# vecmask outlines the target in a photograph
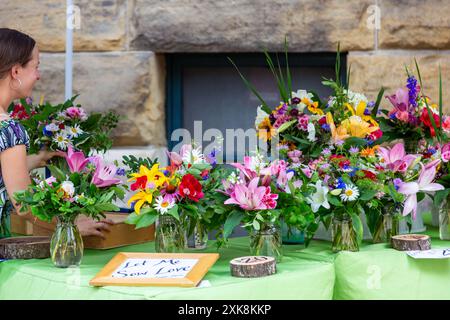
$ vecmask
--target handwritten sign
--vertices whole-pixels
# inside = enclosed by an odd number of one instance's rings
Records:
[[[127,259],[112,275],[113,278],[155,278],[159,279],[164,278],[184,278],[192,269],[199,260],[197,259]]]
[[[197,286],[209,269],[219,258],[219,254],[214,253],[119,253],[90,281],[90,285],[97,286],[115,285],[122,286],[177,286],[190,287]]]
[[[413,251],[407,251],[407,254],[411,257],[417,259],[443,259],[450,258],[450,248],[446,248],[448,249],[435,249],[420,251],[421,250]]]

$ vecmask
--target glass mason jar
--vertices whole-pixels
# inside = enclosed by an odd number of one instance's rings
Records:
[[[185,234],[184,234],[181,222],[177,220],[171,215],[160,215],[156,221],[155,242],[155,251],[162,253],[176,253],[183,252],[185,245]]]
[[[447,197],[441,204],[439,208],[439,227],[440,239],[443,240],[450,240],[450,218],[449,201],[449,197]]]
[[[272,224],[261,224],[260,230],[253,230],[250,234],[250,246],[251,254],[257,256],[267,256],[274,257],[278,263],[282,258],[282,242],[281,231],[279,227]]]
[[[58,218],[56,228],[51,238],[50,249],[51,258],[54,265],[61,268],[73,267],[79,266],[83,257],[83,251],[84,247],[82,238],[76,225],[74,219],[70,220],[65,220]]]
[[[356,233],[353,227],[351,218],[347,215],[339,215],[333,217],[331,229],[332,233],[332,252],[347,251],[359,251],[359,246]]]
[[[207,247],[208,235],[208,231],[206,227],[202,222],[201,220],[197,219],[195,223],[195,226],[192,235],[188,237],[187,243],[187,247],[189,248],[198,249],[204,249]]]
[[[399,213],[400,207],[395,204],[387,204],[383,209],[382,214],[378,218],[375,228],[373,239],[373,243],[386,243],[384,242],[390,243],[391,237],[399,234]]]

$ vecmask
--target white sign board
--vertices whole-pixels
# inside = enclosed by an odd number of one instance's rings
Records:
[[[199,259],[164,259],[160,258],[156,259],[134,258],[128,258],[115,270],[111,276],[114,278],[153,278],[157,279],[168,278],[184,278],[192,269],[197,263]]]
[[[413,258],[418,259],[443,259],[450,258],[450,248],[446,248],[448,249],[435,249],[420,251],[421,250],[413,251],[407,251],[407,254]]]

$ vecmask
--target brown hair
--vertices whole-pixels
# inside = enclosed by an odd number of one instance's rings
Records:
[[[19,64],[24,67],[32,58],[32,52],[36,44],[35,40],[29,36],[23,33],[16,30],[5,28],[0,28],[0,79],[4,78],[14,65]]]

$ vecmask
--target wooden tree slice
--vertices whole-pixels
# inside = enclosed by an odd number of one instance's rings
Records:
[[[271,275],[276,273],[276,261],[273,257],[263,256],[247,256],[236,258],[230,261],[230,267],[231,275],[237,277],[244,277],[248,278],[255,277],[261,277]]]
[[[391,237],[391,243],[393,248],[397,250],[403,251],[418,250],[427,250],[431,249],[431,241],[429,235],[413,234],[406,234],[404,235],[398,235]]]
[[[41,259],[50,257],[50,237],[13,237],[11,238],[0,239],[0,258],[5,259]]]

